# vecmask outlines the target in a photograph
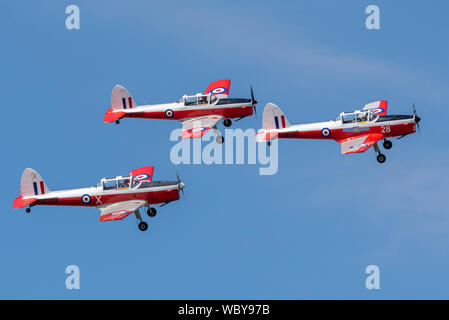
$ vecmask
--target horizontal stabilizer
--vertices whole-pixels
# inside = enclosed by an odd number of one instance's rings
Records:
[[[120,119],[122,117],[126,114],[126,112],[120,111],[115,111],[111,108],[105,113],[104,118],[104,122],[106,123],[110,123]]]
[[[11,207],[16,209],[20,208],[23,208],[31,204],[37,200],[36,198],[31,198],[23,199],[23,197],[24,196],[20,195],[14,200],[13,205],[13,207]]]
[[[257,142],[264,142],[277,138],[278,134],[278,131],[274,130],[266,130],[262,129],[257,132],[256,139]]]

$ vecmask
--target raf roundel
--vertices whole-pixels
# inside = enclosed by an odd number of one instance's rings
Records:
[[[375,114],[381,113],[385,111],[383,108],[375,108],[370,111]]]
[[[321,131],[322,136],[327,137],[331,134],[331,133],[330,129],[326,128],[323,128]]]
[[[81,201],[85,204],[89,204],[91,202],[91,198],[88,194],[84,194],[81,198]]]
[[[134,179],[140,181],[138,180],[143,180],[151,178],[150,177],[150,175],[146,174],[141,174],[137,175]]]
[[[218,87],[210,91],[213,94],[221,94],[226,92],[227,90],[226,88],[222,87]]]
[[[169,109],[168,108],[165,112],[166,117],[170,118],[173,117],[174,113],[173,110]]]
[[[186,131],[189,133],[195,133],[205,131],[209,129],[210,128],[203,127],[199,127],[201,128],[193,128]]]

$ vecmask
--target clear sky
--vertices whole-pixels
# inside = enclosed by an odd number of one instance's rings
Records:
[[[397,298],[449,298],[449,215],[447,203],[449,189],[447,128],[449,91],[447,1],[271,1],[80,1],[68,1],[3,1],[0,7],[2,120],[1,132],[3,180],[1,191],[0,240],[0,298],[210,299]],[[273,176],[259,176],[257,165],[175,165],[171,163],[169,133],[180,125],[175,121],[127,119],[118,126],[103,123],[104,112],[109,108],[110,94],[115,83],[126,86],[139,104],[173,101],[186,93],[202,92],[211,80],[231,78],[231,97],[249,97],[249,85],[254,86],[260,116],[265,104],[271,101],[282,107],[291,123],[323,121],[377,99],[389,100],[389,114],[410,114],[414,102],[422,121],[422,132],[394,142],[384,165],[377,164],[373,149],[361,154],[342,156],[338,144],[332,141],[283,140],[279,145],[279,171]],[[144,219],[151,224],[148,232],[139,232],[133,215],[120,222],[100,223],[96,208],[34,207],[31,214],[12,209],[12,201],[20,192],[20,175],[25,167],[35,168],[53,190],[95,185],[103,176],[127,175],[130,170],[145,165],[155,165],[155,179],[174,179],[177,170],[186,184],[184,199],[160,208],[157,217]],[[80,7],[82,28],[70,31],[65,28],[65,8],[72,3]],[[81,290],[65,289],[65,267],[74,264],[81,270]],[[365,7],[371,4],[379,5],[381,30],[365,29]],[[380,291],[365,289],[365,267],[374,264],[380,267]],[[246,118],[233,127],[260,128],[262,119]]]

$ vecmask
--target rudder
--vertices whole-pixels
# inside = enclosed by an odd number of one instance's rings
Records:
[[[113,110],[130,109],[131,109],[137,106],[136,105],[132,97],[128,91],[127,90],[127,89],[122,86],[118,85],[117,85],[113,88],[111,96],[111,107]]]
[[[34,170],[30,168],[26,168],[22,173],[21,182],[21,196],[25,197],[30,196],[46,194],[50,191],[41,176]]]
[[[290,124],[287,119],[285,115],[279,107],[272,103],[269,103],[265,106],[263,114],[262,128],[265,130],[280,129],[285,128],[290,126]]]

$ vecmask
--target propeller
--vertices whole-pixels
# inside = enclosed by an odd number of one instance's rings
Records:
[[[181,181],[180,177],[178,173],[178,172],[176,173],[177,181],[178,188],[181,192],[182,191],[183,196],[184,196],[184,192],[183,190],[185,186]]]
[[[251,104],[253,108],[254,112],[254,113],[257,119],[257,117],[256,104],[259,103],[255,100],[254,95],[254,94],[252,86],[251,87]]]
[[[177,184],[178,190],[182,191],[183,196],[184,196],[184,192],[183,190],[185,186],[181,181],[180,177],[177,171],[176,176],[177,180]],[[173,201],[174,200],[170,200],[165,202],[162,204],[158,206],[161,207],[162,207]]]
[[[419,133],[421,133],[420,130],[419,121],[420,123],[421,119],[417,114],[415,107],[415,105],[413,102],[413,111],[414,119],[418,129]]]

